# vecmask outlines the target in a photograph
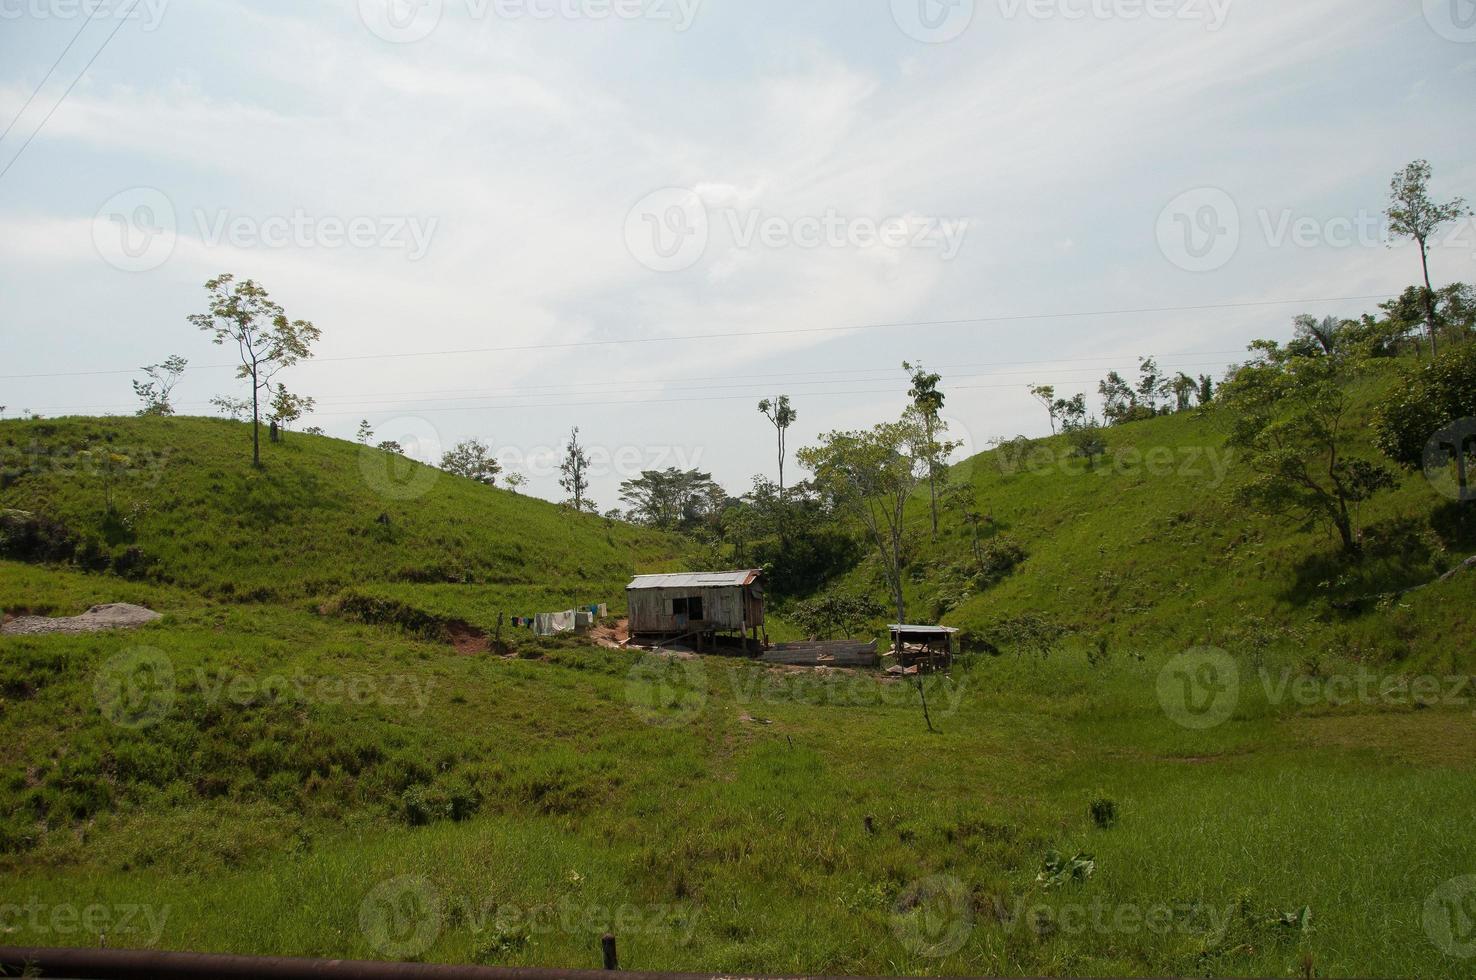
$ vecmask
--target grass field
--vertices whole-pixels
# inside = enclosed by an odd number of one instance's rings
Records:
[[[1372,522],[1423,521],[1429,550],[1387,561],[1367,580],[1297,592],[1326,539],[1232,513],[1224,493],[1183,474],[1006,475],[991,456],[955,470],[1030,556],[1003,584],[962,600],[945,618],[970,630],[1030,610],[1071,622],[1081,633],[1048,656],[973,657],[928,683],[929,733],[915,687],[867,674],[780,672],[721,658],[666,660],[520,636],[516,658],[470,657],[403,630],[395,615],[367,624],[332,614],[334,599],[353,594],[476,625],[529,604],[612,601],[629,572],[681,564],[681,542],[442,477],[417,501],[392,501],[362,478],[360,447],[292,435],[259,476],[240,467],[241,430],[226,423],[178,419],[0,423],[0,441],[33,461],[0,492],[0,506],[34,508],[102,541],[93,554],[143,553],[130,577],[0,561],[0,607],[66,615],[103,601],[138,601],[166,617],[134,633],[3,638],[0,656],[0,924],[6,945],[107,946],[574,967],[598,967],[600,933],[614,930],[627,968],[776,973],[1456,976],[1471,967],[1467,912],[1476,889],[1476,730],[1469,576],[1347,613],[1333,599],[1423,581],[1463,554],[1437,499],[1413,479],[1369,510]],[[114,500],[133,521],[106,540],[99,475],[36,465],[32,444],[77,446],[108,431],[137,457],[178,444],[148,484],[114,485]],[[1194,445],[1213,425],[1184,416],[1112,432],[1113,446]],[[922,560],[915,601],[931,602],[968,540],[949,533]],[[333,491],[325,499],[296,490],[313,479]]]
[[[455,657],[445,647],[292,609],[194,604],[133,635],[8,639],[4,667],[5,793],[13,804],[2,868],[6,901],[38,912],[11,911],[9,943],[91,946],[103,930],[51,918],[54,909],[100,907],[113,919],[109,944],[245,952],[595,967],[600,932],[616,929],[627,966],[696,970],[1028,974],[1447,975],[1456,968],[1424,927],[1425,901],[1444,883],[1472,872],[1472,691],[1441,688],[1428,709],[1395,692],[1333,706],[1325,695],[1275,698],[1249,669],[1230,718],[1203,732],[1178,725],[1158,692],[1164,657],[1090,664],[1083,653],[980,660],[928,688],[937,734],[927,733],[914,690],[868,676],[780,674],[721,658],[653,665],[629,654],[552,644],[530,661]],[[1036,881],[1049,852],[1093,855],[1096,873],[1052,886]],[[53,574],[52,602],[89,601],[94,579]],[[143,663],[152,682],[120,702],[107,687]],[[6,590],[28,583],[35,570],[4,565]],[[1091,804],[1115,803],[1116,823],[1098,827]],[[1273,695],[1284,665],[1266,662]]]

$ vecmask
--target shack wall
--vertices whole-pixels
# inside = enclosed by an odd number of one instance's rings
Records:
[[[762,624],[762,600],[748,595],[747,589],[737,586],[633,589],[628,591],[629,628],[631,633],[675,633],[698,629],[731,630],[735,631]],[[672,611],[672,600],[701,597],[704,617],[700,620],[677,616]],[[750,617],[744,618],[745,604],[749,607]],[[752,614],[756,604],[758,616],[756,621]]]

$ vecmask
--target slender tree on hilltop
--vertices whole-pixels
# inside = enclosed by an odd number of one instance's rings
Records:
[[[579,427],[573,427],[571,432],[564,459],[560,467],[562,475],[559,481],[560,486],[570,494],[570,501],[577,512],[585,511],[585,495],[589,487],[587,475],[589,461],[586,452],[579,442]]]
[[[1423,296],[1424,311],[1432,358],[1438,353],[1437,328],[1435,310],[1435,294],[1431,281],[1428,258],[1430,240],[1446,225],[1472,213],[1463,198],[1458,198],[1442,203],[1432,201],[1427,190],[1433,168],[1422,158],[1411,163],[1395,175],[1391,182],[1391,199],[1387,214],[1393,234],[1414,240],[1419,247],[1425,288]]]
[[[784,495],[784,469],[787,453],[787,430],[798,419],[798,413],[792,407],[788,395],[782,395],[774,402],[766,399],[759,403],[758,410],[768,419],[775,429],[777,437],[779,490],[781,499]]]
[[[940,415],[946,399],[938,388],[941,378],[940,374],[927,372],[920,362],[915,365],[905,361],[902,368],[910,373],[912,383],[908,393],[922,422],[926,440],[925,451],[930,498],[932,535],[936,540],[939,524],[936,478],[941,456],[946,455],[945,448],[937,442],[937,436],[941,427]],[[951,452],[954,447],[949,445],[946,452]]]
[[[272,378],[280,371],[312,356],[311,345],[319,339],[320,331],[308,320],[289,320],[280,304],[271,300],[266,290],[249,278],[237,284],[232,274],[223,274],[204,284],[209,296],[209,312],[189,316],[189,321],[211,335],[215,345],[236,342],[241,363],[236,376],[251,383],[251,410],[253,430],[252,465],[260,467],[259,436],[262,392],[271,388]]]

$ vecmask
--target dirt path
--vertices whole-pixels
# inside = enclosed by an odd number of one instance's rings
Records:
[[[115,629],[135,628],[162,618],[160,614],[140,606],[117,603],[92,606],[87,612],[77,616],[53,618],[30,616],[16,618],[0,626],[0,633],[8,635],[32,635],[54,633],[80,634]]]

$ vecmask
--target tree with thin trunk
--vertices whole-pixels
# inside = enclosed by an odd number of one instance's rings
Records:
[[[763,400],[757,408],[770,422],[777,432],[779,493],[782,500],[784,494],[784,470],[787,453],[787,430],[798,419],[798,414],[792,407],[788,395],[780,395],[777,401]]]
[[[570,494],[570,501],[576,511],[582,512],[585,508],[585,494],[590,486],[587,477],[589,461],[584,449],[579,442],[579,427],[573,427],[571,432],[564,460],[560,467],[562,475],[559,482],[561,487]]]
[[[902,368],[910,373],[912,383],[908,393],[922,421],[927,441],[927,460],[930,497],[932,536],[936,539],[939,526],[939,520],[936,481],[937,472],[940,467],[940,457],[945,454],[936,437],[940,428],[940,414],[945,402],[945,397],[938,388],[941,378],[940,374],[927,372],[920,361],[915,365],[905,361]]]
[[[1396,236],[1412,239],[1419,246],[1425,287],[1423,302],[1432,358],[1438,353],[1437,328],[1435,312],[1435,296],[1429,269],[1429,243],[1442,227],[1472,213],[1461,197],[1440,204],[1430,199],[1428,188],[1433,168],[1422,158],[1411,163],[1393,177],[1391,184],[1391,200],[1387,213],[1391,230]]]
[[[1057,406],[1056,391],[1054,386],[1045,385],[1041,386],[1031,386],[1029,390],[1032,396],[1044,405],[1049,414],[1052,434],[1053,436],[1057,434]]]
[[[189,316],[189,321],[212,336],[213,342],[220,346],[231,340],[237,344],[241,365],[237,370],[237,377],[251,382],[252,454],[253,466],[260,467],[259,435],[261,414],[260,399],[262,390],[270,390],[273,377],[280,371],[312,356],[311,345],[319,339],[320,331],[308,320],[289,320],[280,304],[271,300],[266,290],[250,279],[236,283],[233,275],[226,273],[205,283],[209,298],[209,312]]]
[[[894,603],[899,623],[906,623],[905,577],[909,559],[910,543],[905,520],[907,501],[926,478],[930,443],[920,411],[910,407],[899,421],[877,425],[869,430],[831,433],[823,437],[820,446],[803,449],[796,458],[815,474],[816,482],[829,497],[859,520],[876,548]]]

